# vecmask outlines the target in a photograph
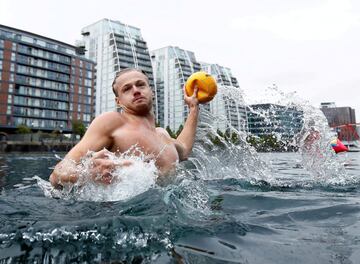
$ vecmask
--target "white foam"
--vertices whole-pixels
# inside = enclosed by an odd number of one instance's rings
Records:
[[[90,170],[92,165],[91,156],[92,153],[88,153],[81,161],[77,168],[79,175],[79,181],[73,185],[64,186],[63,190],[58,190],[52,187],[50,183],[41,179],[38,177],[34,177],[38,182],[39,187],[43,190],[45,195],[49,197],[60,198],[73,198],[77,200],[93,201],[97,201],[101,202],[106,201],[111,201],[126,200],[142,193],[155,186],[158,173],[158,171],[155,165],[155,161],[142,153],[135,147],[127,152],[120,155],[109,153],[108,158],[118,164],[121,164],[125,161],[130,161],[132,165],[117,167],[112,173],[112,180],[110,184],[104,184],[96,182],[90,177]]]

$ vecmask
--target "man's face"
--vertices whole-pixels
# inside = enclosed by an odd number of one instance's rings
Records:
[[[142,115],[148,114],[152,108],[152,91],[148,83],[147,77],[143,74],[137,71],[132,71],[121,74],[116,80],[115,87],[118,95],[115,99],[117,104],[122,107],[127,111],[131,111],[135,114]]]

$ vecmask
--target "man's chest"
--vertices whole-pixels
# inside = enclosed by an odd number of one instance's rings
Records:
[[[170,139],[163,135],[153,131],[147,131],[140,128],[138,129],[134,129],[122,131],[118,131],[113,134],[113,145],[111,151],[115,152],[117,151],[122,153],[127,151],[130,149],[137,149],[141,150],[144,154],[156,159],[158,163],[163,163],[167,161],[174,162],[178,160],[178,154],[175,147],[173,143]],[[138,152],[133,154],[139,154]]]

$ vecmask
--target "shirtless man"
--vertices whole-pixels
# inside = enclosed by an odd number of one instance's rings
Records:
[[[160,175],[165,175],[173,170],[178,161],[186,160],[191,152],[194,141],[199,111],[199,103],[196,97],[197,89],[191,97],[185,94],[184,99],[189,108],[189,114],[181,133],[176,139],[172,139],[164,128],[155,127],[155,118],[152,109],[152,103],[153,93],[149,85],[148,77],[141,71],[136,69],[126,69],[119,72],[116,76],[113,83],[113,90],[115,94],[115,100],[118,107],[122,108],[123,112],[109,112],[102,114],[93,120],[84,136],[78,144],[72,148],[63,160],[57,164],[54,170],[50,176],[50,181],[53,186],[60,187],[66,184],[72,184],[77,182],[79,177],[76,167],[82,157],[86,155],[88,151],[92,151],[96,152],[92,155],[92,168],[89,177],[98,182],[105,184],[110,184],[112,179],[111,171],[120,166],[128,166],[132,162],[126,161],[121,164],[116,164],[108,158],[109,151],[116,153],[123,153],[136,144],[146,154],[153,155],[156,159],[155,164],[157,167]]]

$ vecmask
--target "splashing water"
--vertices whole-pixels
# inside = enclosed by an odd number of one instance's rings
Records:
[[[282,105],[287,108],[292,108],[303,113],[303,124],[300,132],[295,135],[293,143],[299,150],[299,153],[301,158],[300,162],[310,175],[309,182],[304,182],[304,186],[310,182],[314,184],[333,185],[341,185],[354,183],[355,179],[347,175],[341,155],[336,155],[332,149],[330,143],[335,136],[328,125],[326,118],[320,109],[310,104],[310,102],[298,97],[295,92],[286,93],[282,91],[275,85],[266,89],[266,100],[276,104]],[[278,134],[274,136],[281,139],[281,135]]]
[[[256,185],[265,183],[274,186],[288,186],[294,185],[288,181],[275,176],[273,172],[272,164],[265,161],[247,141],[250,132],[235,129],[228,120],[226,115],[215,116],[205,109],[201,109],[201,114],[193,154],[186,173],[194,178],[205,180],[214,180],[231,178],[244,180]],[[284,112],[294,110],[302,114],[301,127],[297,129],[289,128],[294,135],[292,139],[284,137],[283,132],[275,132],[277,127],[281,129],[282,124],[278,124],[268,117],[277,113],[273,108],[257,110],[248,106],[248,111],[255,113],[262,117],[264,121],[274,127],[273,137],[283,145],[285,150],[298,150],[299,160],[300,165],[306,172],[299,183],[294,180],[294,184],[306,187],[321,185],[343,185],[355,183],[356,179],[346,174],[343,159],[332,150],[330,143],[334,136],[329,127],[326,119],[321,110],[313,106],[308,102],[298,97],[295,92],[286,93],[274,86],[265,90],[264,102],[282,106]],[[235,104],[235,108],[244,105],[243,92],[237,88],[219,86],[219,93],[226,99]],[[228,137],[220,137],[217,128],[225,122],[230,133]],[[314,131],[319,136],[309,143],[309,137]],[[291,124],[296,122],[292,119]]]
[[[167,188],[164,199],[169,203],[175,201],[176,206],[190,212],[199,212],[198,217],[208,216],[209,204],[209,195],[203,186],[202,181],[232,179],[242,180],[252,185],[286,186],[299,185],[305,187],[320,185],[345,185],[357,181],[347,175],[342,161],[335,154],[330,146],[330,142],[333,137],[323,113],[308,102],[300,98],[294,93],[284,93],[274,85],[266,89],[265,93],[266,103],[282,105],[285,109],[295,109],[303,114],[302,126],[290,143],[294,149],[298,149],[300,167],[306,170],[304,177],[299,181],[289,182],[274,175],[273,165],[265,160],[247,141],[249,133],[246,129],[240,130],[233,127],[226,114],[213,115],[206,107],[201,107],[199,122],[193,151],[189,160],[180,164],[176,174],[176,183]],[[80,174],[79,183],[60,191],[55,189],[47,182],[37,178],[39,185],[48,197],[74,198],[79,200],[100,201],[113,201],[129,199],[156,186],[157,172],[155,162],[135,147],[120,155],[110,154],[109,159],[120,163],[127,159],[133,162],[132,166],[117,168],[113,173],[114,181],[109,185],[98,184],[89,179],[89,170],[91,166],[90,154],[82,160],[78,167]],[[244,106],[243,92],[237,88],[220,86],[218,94],[231,105],[236,108]],[[247,111],[254,112],[263,117],[265,123],[273,122],[268,116],[273,109],[263,110],[258,110],[248,106]],[[219,135],[219,128],[225,124],[229,135]],[[279,132],[274,132],[273,136],[279,141],[283,141],[283,135]],[[315,140],[309,143],[309,136],[315,131],[318,136]],[[273,124],[275,128],[280,124]]]
[[[132,165],[116,167],[116,168],[112,173],[112,182],[108,185],[98,183],[93,181],[90,177],[90,171],[92,167],[92,161],[91,159],[93,152],[89,152],[81,161],[79,165],[77,165],[77,170],[79,173],[79,178],[78,182],[70,186],[64,186],[63,190],[54,189],[48,182],[36,177],[39,185],[47,196],[61,198],[74,198],[78,200],[91,201],[111,201],[126,200],[142,193],[155,186],[156,180],[158,175],[158,171],[155,165],[155,160],[151,159],[143,153],[135,146],[126,152],[119,155],[112,153],[108,153],[108,158],[118,164],[121,164],[125,161],[130,161]]]

